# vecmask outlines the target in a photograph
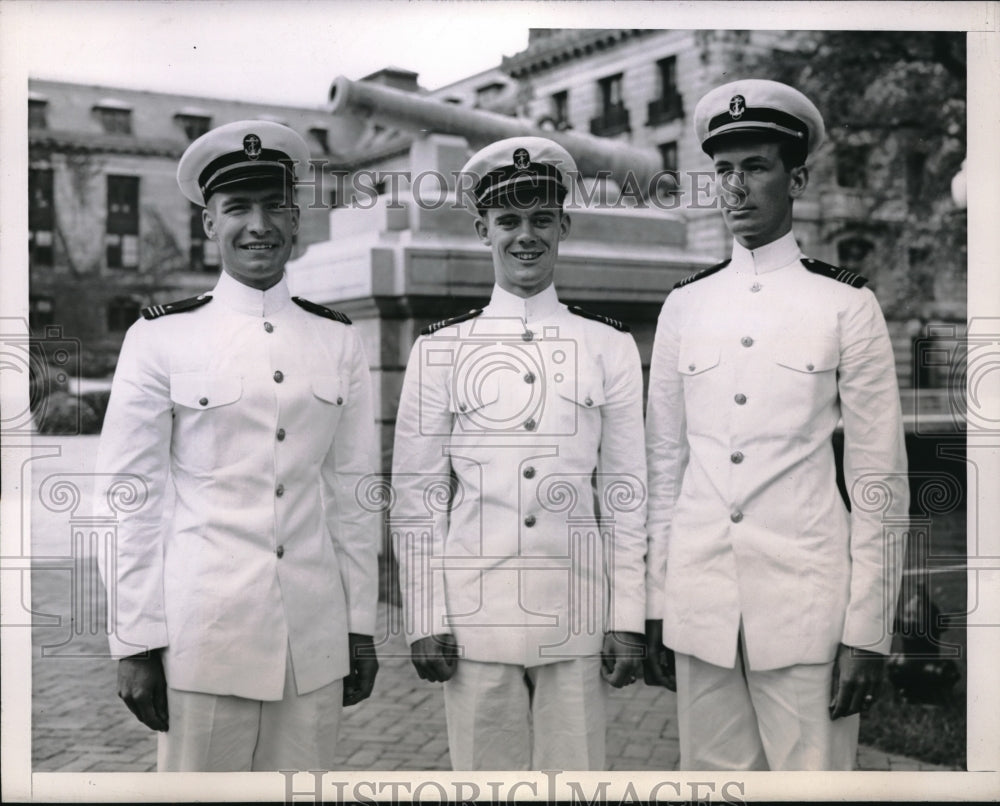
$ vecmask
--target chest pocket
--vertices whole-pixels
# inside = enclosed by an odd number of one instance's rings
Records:
[[[688,377],[694,377],[710,371],[719,365],[721,353],[719,346],[709,344],[688,342],[681,344],[678,357],[677,370],[681,375]]]
[[[348,385],[338,375],[319,375],[312,378],[311,386],[314,396],[326,403],[342,408],[348,401]]]
[[[460,432],[466,430],[478,431],[500,429],[502,418],[499,414],[496,404],[500,396],[499,384],[495,377],[487,377],[480,383],[475,383],[471,376],[457,379],[456,388],[452,388],[448,406],[450,411],[454,416],[455,431]]]
[[[600,407],[606,403],[606,397],[602,375],[591,373],[582,373],[574,379],[570,378],[556,384],[556,392],[562,398],[575,404],[584,409],[590,409]]]
[[[829,340],[823,341],[804,341],[794,344],[783,344],[775,360],[777,364],[787,369],[808,375],[835,370],[839,364],[839,351],[836,343]]]
[[[211,373],[176,373],[170,375],[170,399],[175,405],[196,410],[208,410],[229,405],[239,400],[242,395],[242,376]]]

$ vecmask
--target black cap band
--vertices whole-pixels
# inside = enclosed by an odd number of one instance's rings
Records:
[[[561,204],[567,193],[560,171],[551,164],[531,162],[527,168],[520,169],[513,165],[508,165],[488,173],[479,181],[474,190],[477,206],[482,207],[496,206],[507,199],[515,198],[521,200],[532,196],[544,199],[552,199]]]
[[[807,124],[795,116],[775,109],[763,107],[747,107],[737,119],[728,110],[712,118],[708,126],[708,135],[701,146],[707,150],[708,145],[717,137],[730,133],[750,131],[768,132],[798,140],[808,147],[809,131]]]
[[[233,151],[214,160],[200,173],[198,181],[199,186],[206,199],[212,192],[228,185],[249,181],[272,180],[281,184],[294,182],[294,171],[293,160],[285,152],[272,149],[262,149],[258,158],[251,160],[244,151]]]

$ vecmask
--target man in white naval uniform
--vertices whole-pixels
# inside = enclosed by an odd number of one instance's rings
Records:
[[[713,90],[695,108],[695,128],[722,187],[724,219],[734,238],[731,260],[682,280],[664,303],[655,337],[647,412],[649,487],[648,683],[670,683],[670,648],[675,654],[682,769],[850,769],[854,765],[860,712],[869,707],[880,685],[899,585],[908,500],[905,451],[893,352],[879,304],[861,276],[803,257],[792,231],[792,205],[807,187],[806,157],[823,139],[823,121],[816,107],[796,89],[775,82],[745,79]],[[839,420],[843,424],[849,513],[838,491],[831,439]]]
[[[570,154],[547,139],[526,137],[499,141],[475,154],[462,170],[476,179],[473,195],[478,236],[491,249],[496,283],[487,307],[428,327],[413,347],[402,391],[395,432],[391,529],[400,566],[406,633],[419,676],[443,682],[450,752],[454,769],[603,769],[605,762],[605,704],[608,684],[620,687],[633,682],[640,671],[644,620],[645,470],[642,452],[642,375],[637,347],[621,323],[560,303],[552,280],[559,246],[571,223],[561,204],[576,171]]]
[[[206,206],[203,216],[207,236],[218,244],[223,270],[215,289],[194,299],[148,308],[128,332],[120,356],[99,449],[98,471],[134,485],[146,499],[120,516],[113,576],[108,581],[112,653],[119,658],[118,693],[143,724],[159,732],[158,767],[161,771],[233,771],[331,768],[341,708],[369,696],[378,665],[371,647],[377,599],[378,517],[360,506],[355,490],[360,480],[375,470],[374,427],[368,367],[359,338],[344,315],[289,295],[284,272],[299,218],[293,199],[294,165],[304,166],[309,151],[295,131],[268,121],[242,121],[218,127],[192,143],[179,162],[178,181],[186,197]],[[174,507],[164,512],[168,485],[173,487]]]

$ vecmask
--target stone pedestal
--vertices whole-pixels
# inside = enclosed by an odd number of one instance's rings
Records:
[[[486,304],[495,281],[490,254],[476,236],[471,215],[452,198],[440,199],[439,182],[426,177],[433,172],[449,180],[451,189],[469,151],[460,137],[433,135],[416,140],[410,152],[410,181],[398,182],[398,192],[361,207],[333,209],[330,219],[331,240],[312,246],[287,268],[293,293],[345,312],[362,332],[372,376],[384,471],[390,470],[393,428],[403,374],[411,346],[424,325]],[[555,278],[561,300],[568,304],[578,304],[629,323],[639,347],[644,367],[648,367],[657,314],[668,292],[677,280],[716,261],[688,249],[685,220],[679,212],[656,209],[595,208],[570,210],[572,223],[569,238],[561,243]]]

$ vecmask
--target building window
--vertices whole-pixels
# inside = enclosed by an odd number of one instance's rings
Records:
[[[131,297],[116,297],[108,301],[106,323],[108,332],[119,332],[127,330],[140,316],[141,304]]]
[[[551,116],[556,130],[565,130],[570,128],[568,109],[568,89],[552,94],[551,99]]]
[[[53,262],[54,206],[53,179],[53,170],[48,168],[29,168],[29,261],[31,265],[41,265],[52,266]]]
[[[856,145],[838,144],[835,151],[836,163],[836,177],[838,186],[846,188],[864,188],[867,184],[867,171],[870,147],[866,145]]]
[[[663,170],[670,171],[678,171],[678,147],[676,141],[671,141],[659,145],[658,150],[661,157]]]
[[[197,272],[216,273],[220,262],[218,243],[208,238],[205,233],[202,214],[203,208],[199,205],[190,202],[189,229],[190,240],[189,261],[191,271]]]
[[[657,61],[657,72],[659,88],[659,96],[648,104],[648,125],[659,125],[683,117],[683,106],[681,97],[678,91],[676,80],[676,57],[672,56]]]
[[[28,125],[29,129],[44,129],[48,128],[47,119],[47,113],[48,103],[44,100],[37,100],[29,99],[28,106]]]
[[[175,119],[184,131],[187,138],[192,141],[208,132],[211,127],[211,117],[203,115],[185,113],[175,114]]]
[[[128,135],[132,134],[132,128],[131,109],[127,106],[114,101],[109,101],[101,103],[94,107],[105,133],[110,134]]]
[[[139,198],[139,177],[108,175],[107,180],[107,219],[105,240],[107,264],[108,268],[134,269],[138,268]]]
[[[29,299],[29,327],[31,331],[41,333],[45,332],[45,328],[55,324],[54,307],[53,301],[51,297],[43,296],[31,296]]]
[[[600,136],[612,136],[631,131],[628,111],[625,107],[622,96],[623,74],[617,74],[612,76],[601,79],[598,83],[601,113],[597,118],[592,119],[590,125],[591,133]]]

